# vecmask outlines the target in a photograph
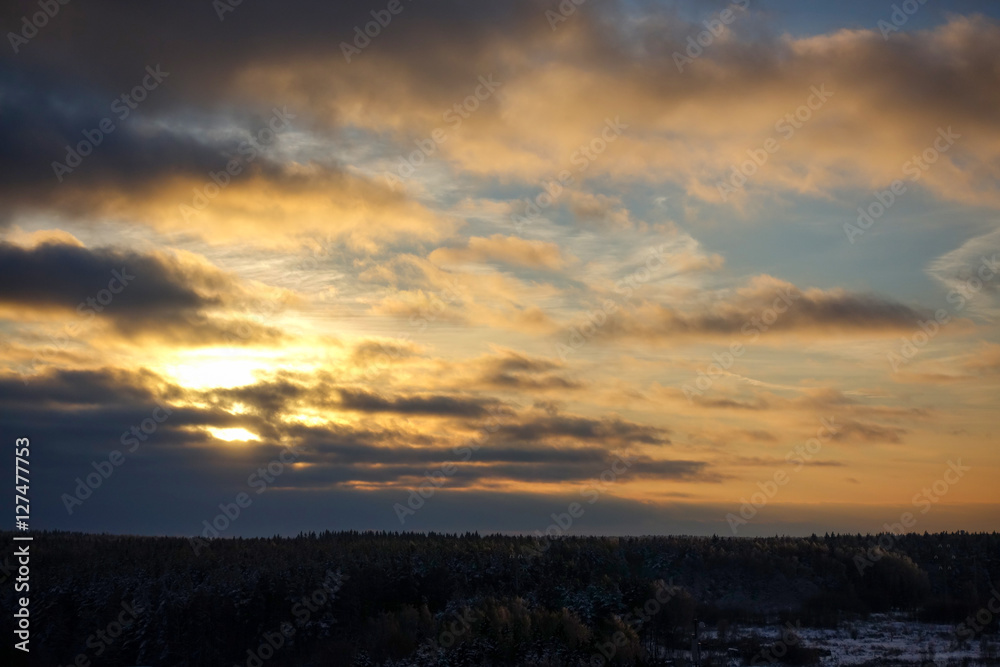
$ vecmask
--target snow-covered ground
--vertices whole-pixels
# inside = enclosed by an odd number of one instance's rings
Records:
[[[821,659],[824,666],[899,665],[928,667],[1000,665],[1000,636],[975,637],[960,643],[954,625],[919,623],[897,615],[880,614],[871,616],[868,620],[845,622],[838,629],[793,628],[804,647],[828,650],[830,655]],[[781,641],[778,627],[732,626],[727,633],[727,638],[735,643],[736,638],[758,635],[768,647]],[[715,643],[716,633],[710,629],[703,633],[704,644]],[[763,656],[755,664],[767,664],[769,656]],[[789,638],[790,634],[785,632],[784,637]]]

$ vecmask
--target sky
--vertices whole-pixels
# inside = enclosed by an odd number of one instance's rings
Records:
[[[667,2],[619,1],[470,3],[414,0],[363,3],[183,1],[160,6],[99,0],[61,5],[5,4],[0,86],[0,433],[30,440],[31,528],[216,537],[271,535],[330,529],[567,534],[799,535],[828,532],[995,530],[999,528],[1000,244],[1000,7],[990,2]]]

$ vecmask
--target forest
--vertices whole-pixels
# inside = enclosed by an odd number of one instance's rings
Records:
[[[816,535],[805,538],[639,537],[565,537],[549,540],[507,535],[329,532],[256,539],[212,539],[196,554],[188,539],[48,532],[35,535],[32,565],[32,665],[169,665],[428,666],[533,665],[543,666],[683,664],[663,657],[667,649],[691,650],[693,640],[703,647],[700,665],[757,664],[818,664],[824,655],[797,635],[806,628],[826,628],[891,612],[918,623],[948,624],[956,646],[996,637],[1000,604],[1000,534]],[[4,619],[10,637],[15,598],[9,549],[2,564]],[[737,636],[728,629],[751,625],[764,629],[760,634]]]

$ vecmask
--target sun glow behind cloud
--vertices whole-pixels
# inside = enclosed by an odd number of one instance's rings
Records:
[[[254,384],[256,374],[269,370],[270,365],[266,360],[259,358],[245,357],[241,351],[197,353],[196,358],[164,366],[164,374],[180,384],[191,389],[229,388]]]
[[[214,438],[227,442],[238,442],[260,441],[259,436],[243,428],[220,428],[208,427],[207,430]]]
[[[281,370],[293,372],[314,372],[328,365],[332,358],[329,352],[322,347],[291,346],[287,347],[258,349],[227,347],[216,347],[171,354],[161,366],[164,375],[184,386],[193,389],[230,388],[252,385],[260,378]]]

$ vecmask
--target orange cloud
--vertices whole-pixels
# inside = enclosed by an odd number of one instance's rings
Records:
[[[428,256],[429,260],[438,265],[447,264],[473,263],[477,262],[510,264],[525,267],[557,270],[565,267],[568,261],[563,255],[556,243],[528,240],[495,234],[488,238],[478,237],[469,238],[466,246],[457,248],[440,248],[434,251]]]

